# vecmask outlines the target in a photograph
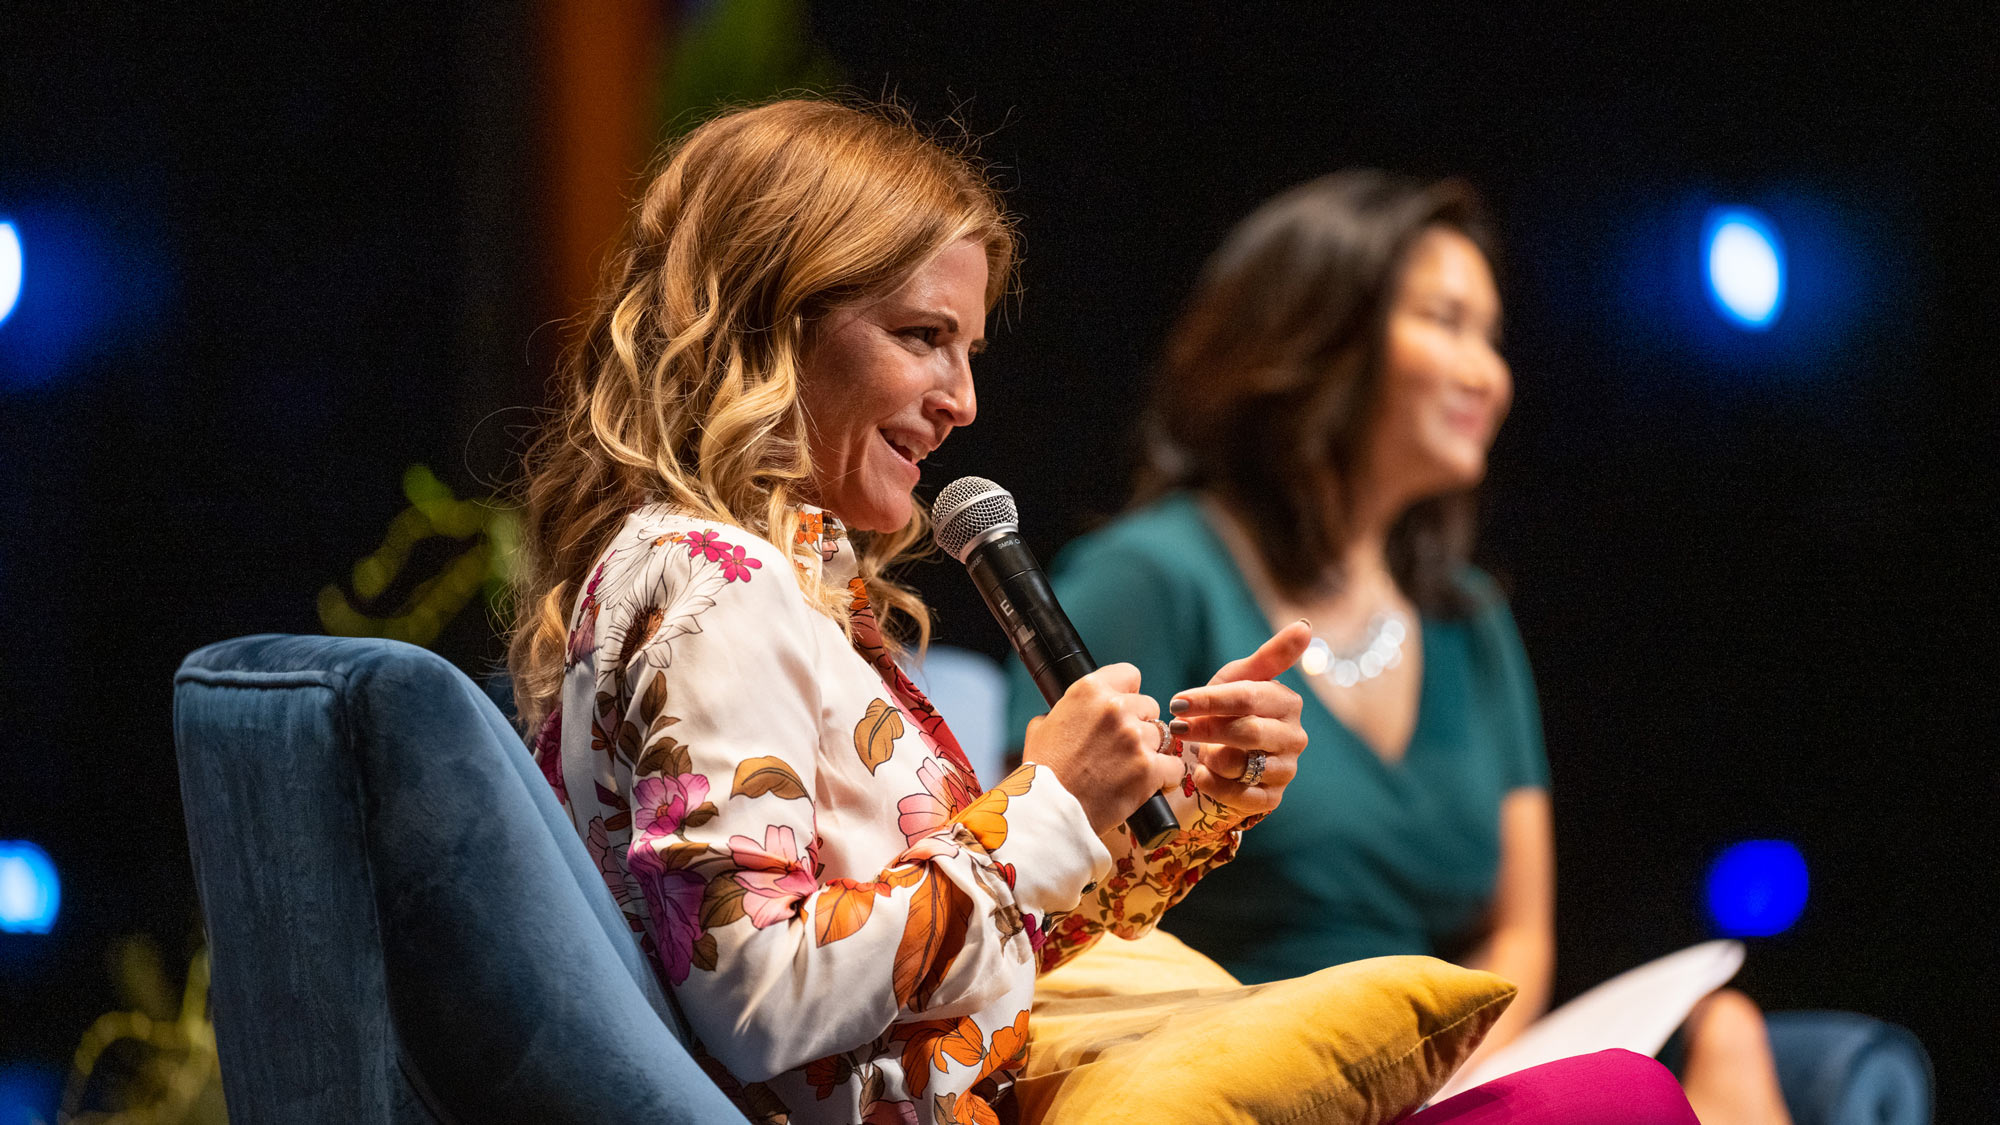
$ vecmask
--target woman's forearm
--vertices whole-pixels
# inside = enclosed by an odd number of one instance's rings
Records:
[[[1509,1043],[1546,1011],[1552,982],[1554,945],[1553,935],[1534,925],[1497,931],[1466,960],[1466,967],[1492,972],[1514,983],[1519,990],[1514,1000],[1484,1040],[1474,1060]]]
[[[1554,871],[1552,817],[1546,789],[1522,787],[1507,794],[1501,805],[1501,854],[1492,909],[1490,936],[1466,962],[1469,967],[1484,969],[1514,982],[1520,991],[1482,1045],[1482,1055],[1511,1041],[1546,1011],[1554,969]]]

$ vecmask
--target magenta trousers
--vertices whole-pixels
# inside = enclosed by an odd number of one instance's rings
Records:
[[[1403,1125],[1699,1125],[1672,1072],[1654,1060],[1625,1050],[1607,1050],[1532,1067],[1478,1086],[1398,1121]]]

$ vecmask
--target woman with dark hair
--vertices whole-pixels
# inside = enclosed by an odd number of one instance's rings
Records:
[[[1298,666],[1281,678],[1301,693],[1311,754],[1284,804],[1175,910],[1172,930],[1246,982],[1272,981],[1371,956],[1426,953],[1493,971],[1519,984],[1520,994],[1481,1050],[1504,1044],[1545,1010],[1553,967],[1553,847],[1546,761],[1530,669],[1503,596],[1469,561],[1476,488],[1512,395],[1511,371],[1499,352],[1501,320],[1488,221],[1476,194],[1459,180],[1428,183],[1371,171],[1326,175],[1274,198],[1241,223],[1209,262],[1169,343],[1147,421],[1147,447],[1134,510],[1069,546],[1056,561],[1056,591],[1098,659],[1136,664],[1146,685],[1200,682],[1204,666],[1268,633],[1271,623],[1307,618],[1316,636]],[[1684,1085],[1703,1122],[1787,1120],[1758,1008],[1738,993],[1714,995],[1689,1023]],[[1013,720],[1018,732],[1040,704],[1017,668]]]

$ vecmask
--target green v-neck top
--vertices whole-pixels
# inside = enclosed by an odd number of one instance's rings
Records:
[[[1237,859],[1207,875],[1163,920],[1166,928],[1250,983],[1302,975],[1336,963],[1389,954],[1462,955],[1477,937],[1497,880],[1501,797],[1517,788],[1546,788],[1547,766],[1533,681],[1512,617],[1491,578],[1470,568],[1460,578],[1475,608],[1461,620],[1422,619],[1422,680],[1416,726],[1401,762],[1387,762],[1325,708],[1296,667],[1280,678],[1304,699],[1302,721],[1310,743],[1279,808],[1245,834]],[[1176,691],[1205,683],[1221,665],[1254,651],[1273,631],[1240,572],[1192,494],[1166,496],[1070,543],[1056,558],[1052,578],[1059,600],[1100,665],[1127,661],[1141,669],[1143,690],[1163,703]],[[1046,707],[1016,661],[1011,668],[1010,727],[1017,747],[1029,719]]]

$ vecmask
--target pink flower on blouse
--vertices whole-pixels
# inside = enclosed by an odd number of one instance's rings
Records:
[[[979,796],[976,783],[949,765],[940,766],[936,759],[927,759],[918,769],[918,777],[927,792],[904,797],[898,804],[899,817],[898,826],[909,844],[937,830]]]
[[[706,800],[710,787],[708,779],[700,773],[645,778],[637,782],[633,791],[633,826],[636,835],[642,837],[667,835],[679,832],[688,812]]]
[[[729,549],[727,545],[718,541],[718,532],[704,531],[690,534],[686,541],[690,558],[705,557],[712,562],[724,558]]]
[[[732,878],[746,890],[744,907],[756,928],[763,929],[794,917],[796,905],[818,888],[813,869],[817,862],[812,854],[799,852],[794,831],[788,826],[766,826],[764,843],[760,844],[748,837],[732,836],[729,841],[733,862],[740,869]]]
[[[721,571],[726,581],[748,581],[751,577],[750,571],[761,567],[761,561],[754,558],[747,558],[743,547],[734,547],[731,554],[721,557]]]
[[[679,985],[686,981],[691,968],[693,947],[701,935],[698,916],[707,885],[698,874],[683,868],[662,871],[650,870],[639,881],[644,891],[656,934],[660,957],[672,984]],[[634,856],[644,854],[641,850],[629,853]]]

